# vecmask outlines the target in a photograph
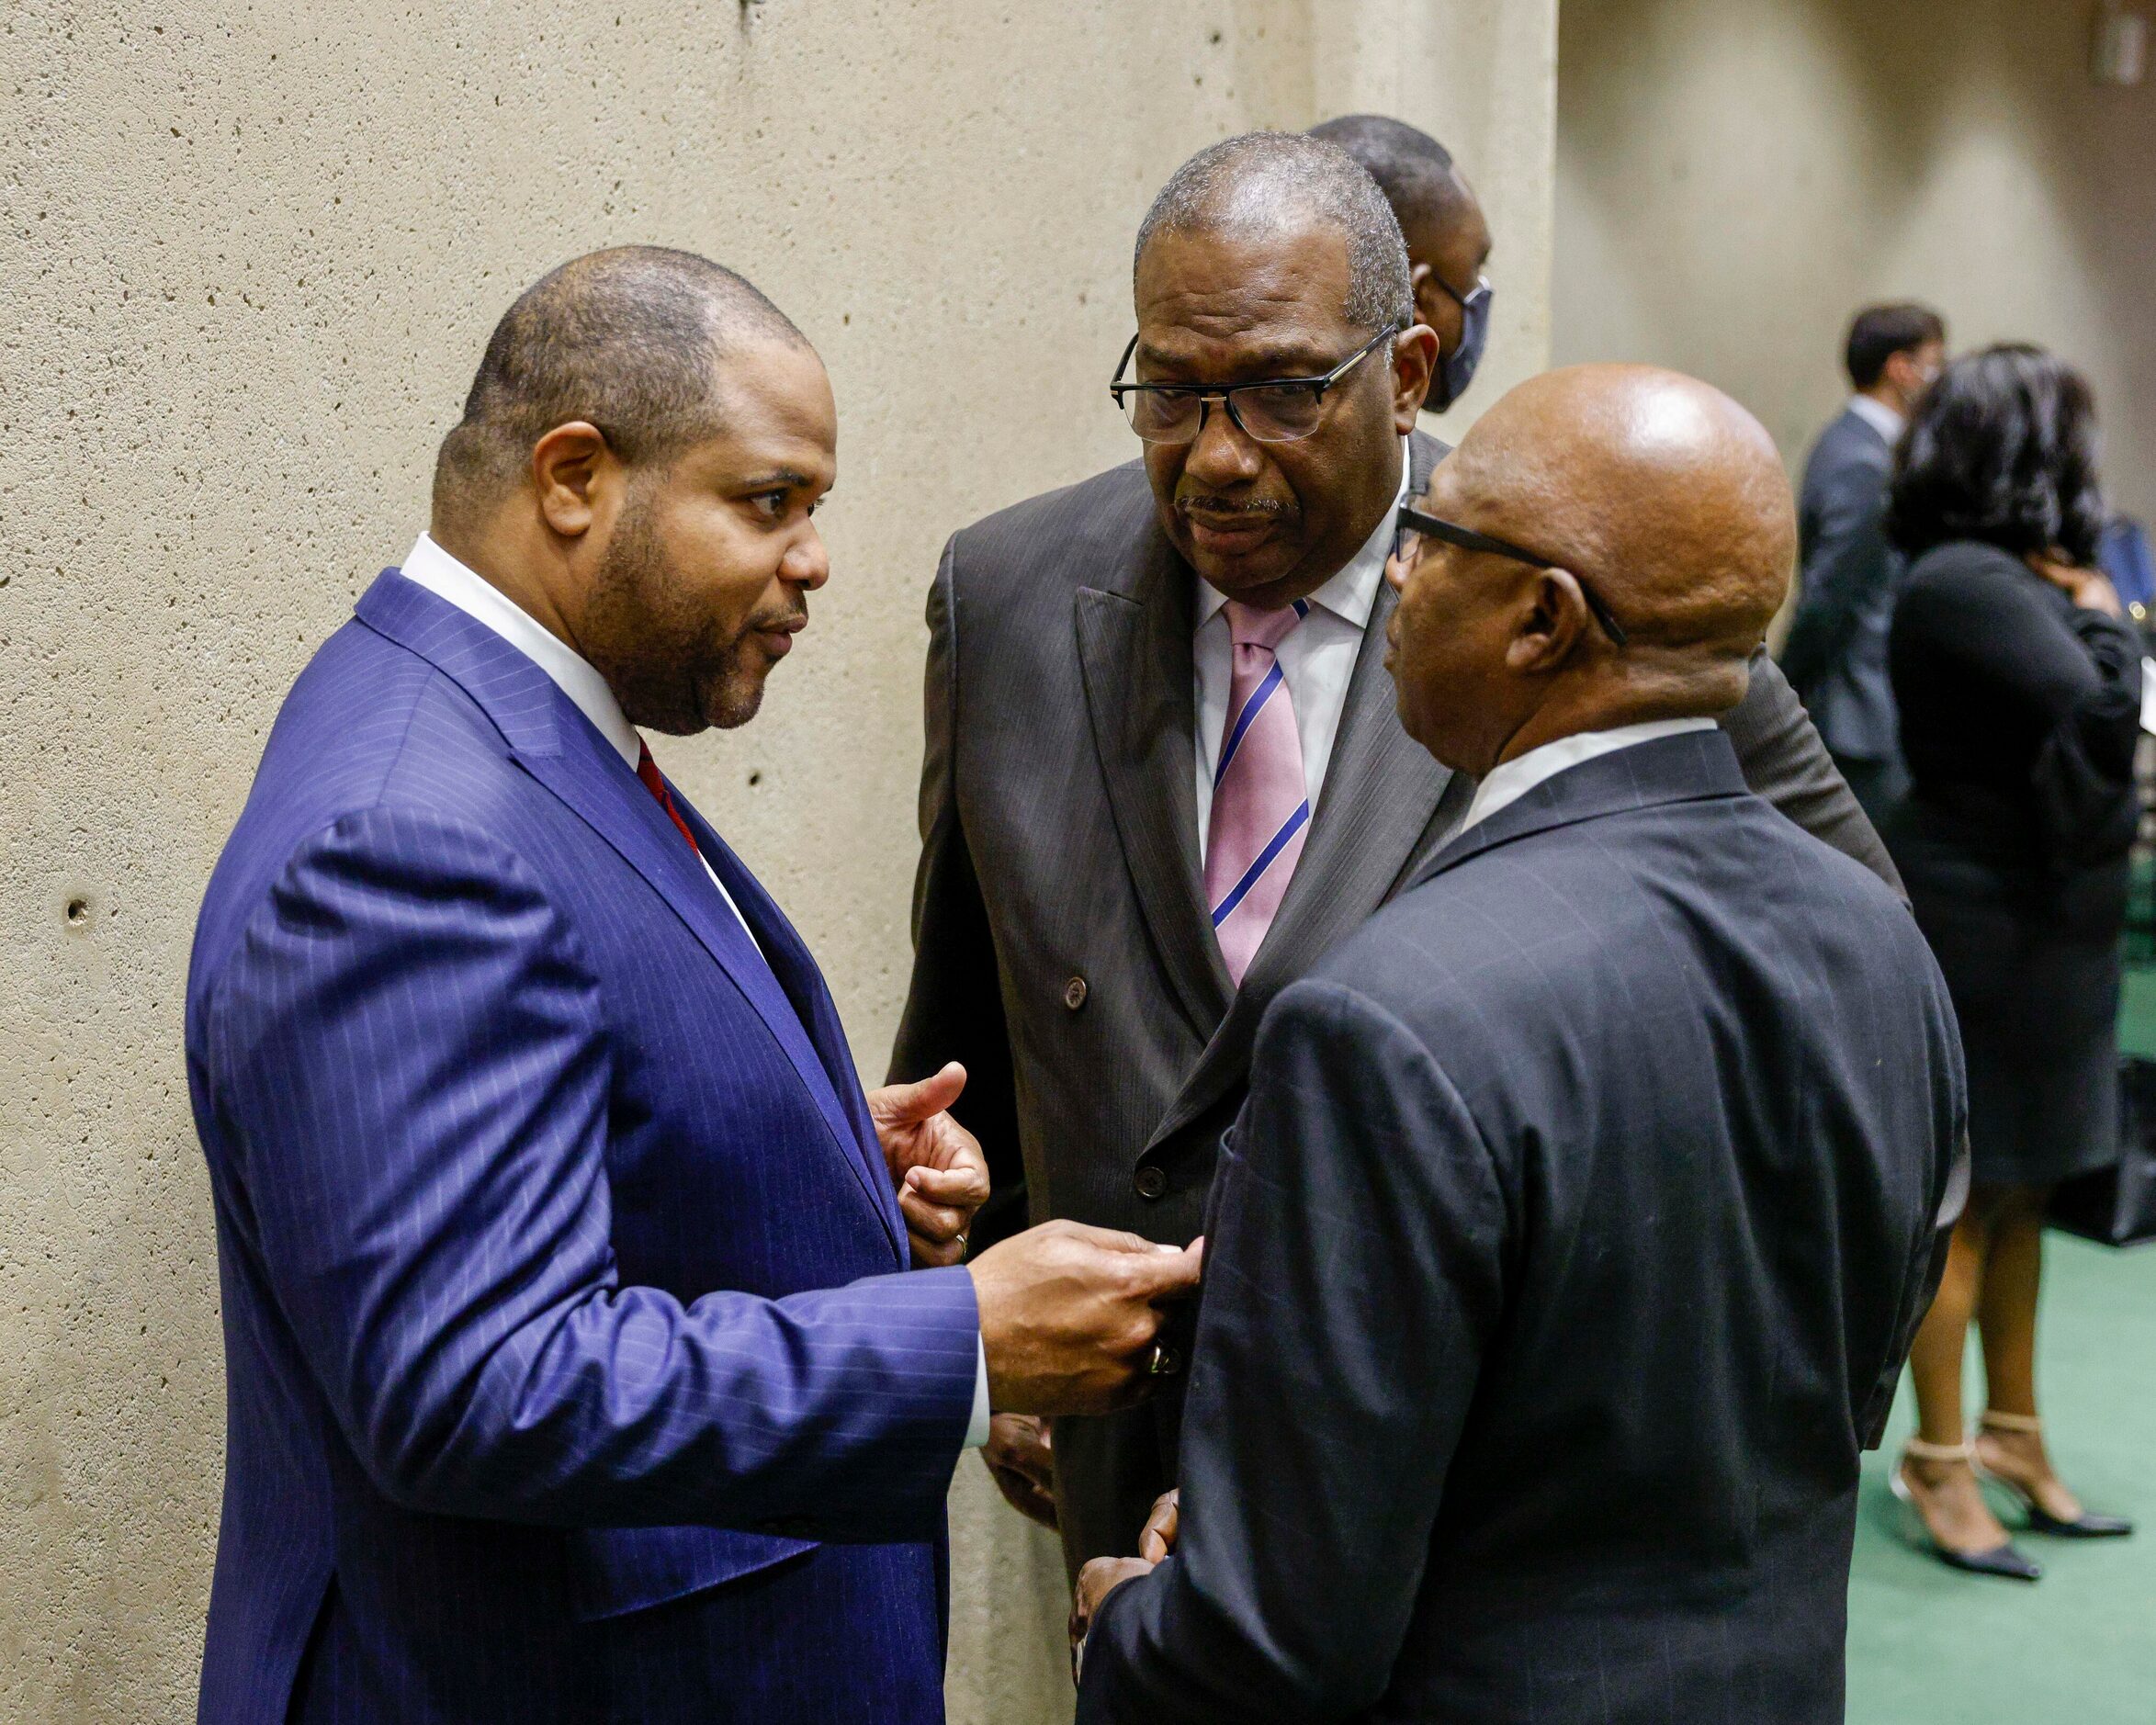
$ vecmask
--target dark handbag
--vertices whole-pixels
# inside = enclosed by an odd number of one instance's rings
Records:
[[[2128,1055],[2120,1060],[2120,1154],[2116,1163],[2070,1178],[2054,1189],[2047,1217],[2049,1224],[2100,1244],[2119,1247],[2156,1240],[2156,1062]]]

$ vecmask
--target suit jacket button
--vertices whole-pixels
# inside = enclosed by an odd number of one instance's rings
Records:
[[[1087,983],[1081,975],[1074,975],[1066,983],[1062,998],[1067,1009],[1074,1012],[1081,1009],[1087,1000],[1089,991]]]
[[[1138,1169],[1134,1181],[1135,1189],[1140,1196],[1147,1200],[1157,1200],[1167,1194],[1168,1180],[1164,1169],[1155,1165],[1147,1165]]]

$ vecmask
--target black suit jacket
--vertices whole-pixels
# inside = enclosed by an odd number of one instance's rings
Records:
[[[1183,1435],[1180,1551],[1109,1597],[1088,1646],[1079,1721],[1381,1719],[1512,1725],[1839,1721],[1846,1584],[1860,1448],[1883,1416],[1902,1353],[1928,1297],[1932,1232],[1965,1111],[1959,1057],[1946,989],[1908,911],[1879,881],[1749,796],[1727,739],[1707,731],[1635,746],[1562,772],[1462,836],[1398,899],[1275,1001],[1258,1037],[1251,1099],[1222,1156]]]
[[[1380,586],[1304,851],[1267,941],[1236,990],[1223,965],[1204,904],[1195,828],[1192,639],[1196,577],[1158,529],[1146,473],[1136,462],[1009,509],[953,536],[931,589],[914,970],[890,1072],[916,1079],[957,1058],[970,1073],[957,1115],[983,1140],[997,1195],[972,1235],[978,1250],[1033,1221],[1062,1216],[1182,1244],[1199,1233],[1218,1142],[1244,1099],[1253,1036],[1267,1004],[1392,896],[1458,825],[1474,787],[1439,766],[1402,731],[1383,654],[1394,593]],[[1751,783],[1787,814],[1891,879],[1892,866],[1782,677],[1761,653],[1748,698],[1725,722]],[[1067,1421],[1056,1439],[1067,1549],[1072,1560],[1134,1547],[1150,1501],[1171,1482],[1172,1430],[1143,1410],[1106,1422]],[[1418,493],[1446,446],[1418,433],[1410,439],[1410,485]]]
[[[1891,447],[1875,426],[1849,408],[1822,432],[1807,460],[1799,501],[1800,595],[1782,657],[1783,671],[1811,712],[1828,748],[1842,756],[1881,762],[1898,760],[1896,713],[1888,664],[1889,632],[1903,560],[1886,539],[1883,521],[1891,462]]]

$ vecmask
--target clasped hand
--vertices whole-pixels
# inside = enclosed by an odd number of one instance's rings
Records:
[[[970,1265],[992,1411],[1039,1415],[1104,1413],[1140,1401],[1174,1368],[1154,1347],[1166,1307],[1194,1293],[1201,1274],[1202,1242],[1180,1249],[1128,1234],[1055,1220],[994,1246]],[[990,1190],[986,1161],[977,1141],[946,1112],[965,1088],[965,1069],[954,1062],[919,1083],[887,1086],[869,1095],[869,1107],[908,1226],[913,1262],[930,1268],[955,1265],[966,1257],[967,1228]]]
[[[1088,1562],[1078,1573],[1067,1626],[1075,1681],[1080,1668],[1080,1652],[1100,1606],[1116,1586],[1149,1573],[1174,1551],[1180,1532],[1180,1488],[1175,1488],[1157,1498],[1139,1536],[1139,1556],[1098,1558]]]

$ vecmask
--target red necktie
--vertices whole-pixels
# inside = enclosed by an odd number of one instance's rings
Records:
[[[639,738],[639,756],[636,771],[639,779],[688,843],[692,851],[701,857],[701,851],[694,834],[672,799],[670,790],[647,745]]]

